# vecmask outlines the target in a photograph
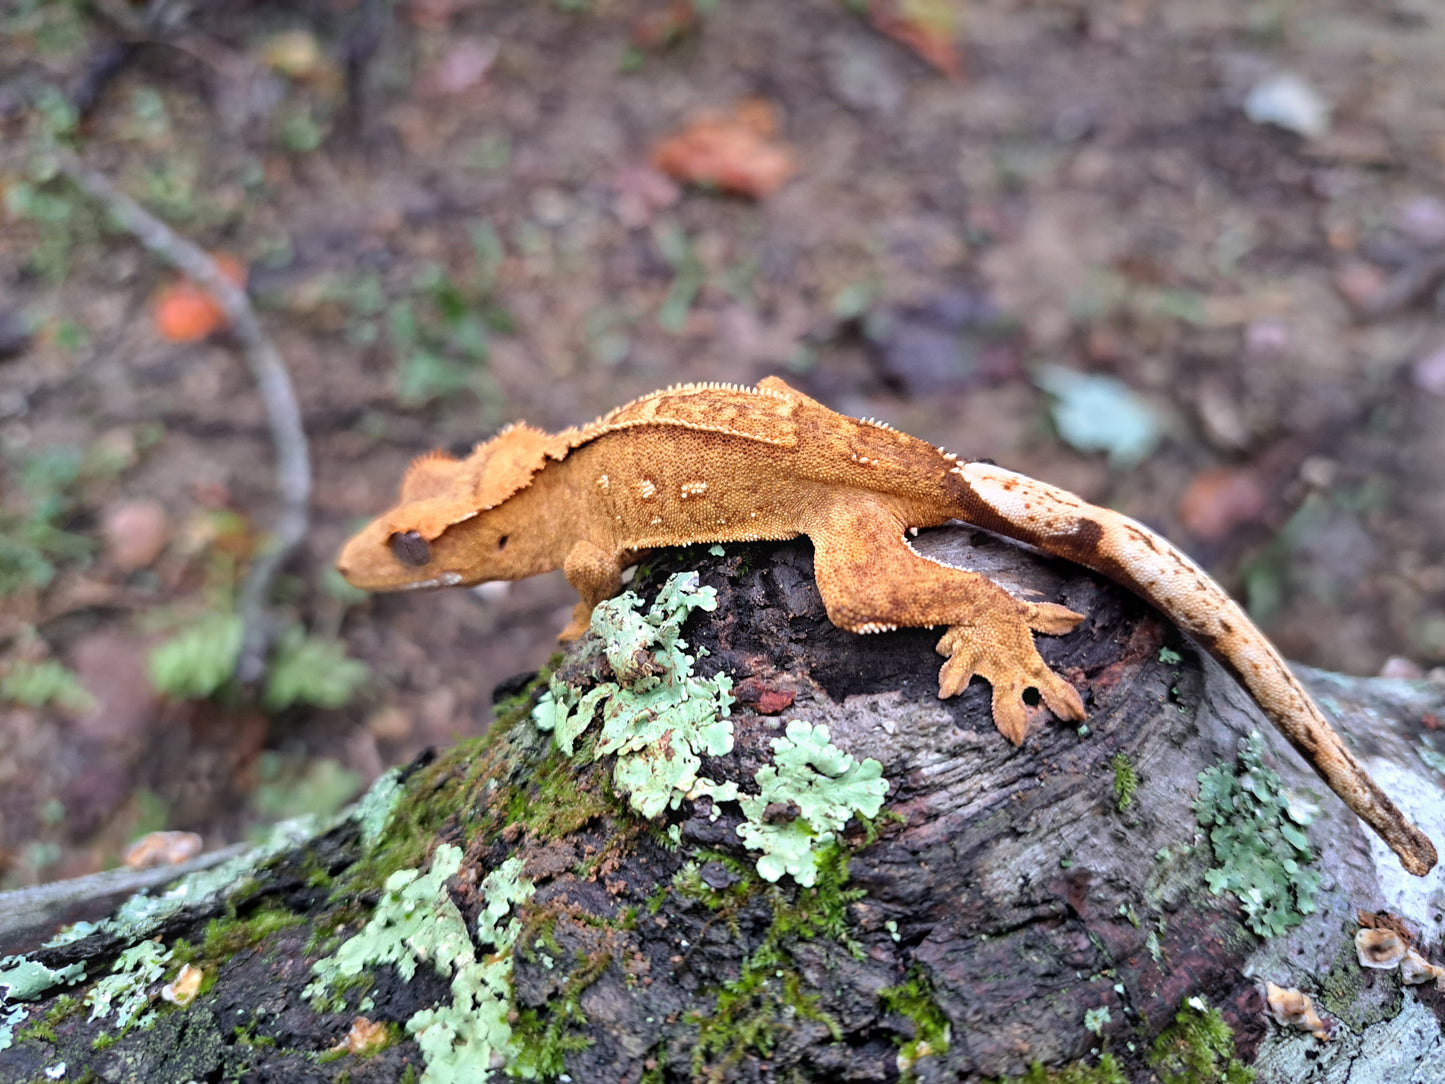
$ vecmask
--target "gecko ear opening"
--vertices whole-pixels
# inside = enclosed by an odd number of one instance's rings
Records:
[[[410,567],[421,567],[430,562],[430,547],[417,531],[394,532],[387,541],[393,554],[401,563]]]

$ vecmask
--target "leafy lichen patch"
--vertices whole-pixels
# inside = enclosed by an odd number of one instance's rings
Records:
[[[601,637],[615,680],[581,693],[557,677],[532,714],[539,729],[552,732],[557,747],[569,757],[600,708],[603,724],[591,758],[615,754],[614,783],[636,812],[649,819],[687,799],[708,795],[716,803],[738,800],[748,820],[736,829],[747,848],[763,852],[756,862],[759,875],[772,882],[789,873],[801,886],[811,886],[817,877],[817,855],[854,814],[876,817],[887,789],[878,760],[859,761],[830,743],[828,729],[799,720],[789,721],[785,735],[772,739],[774,762],[755,773],[758,795],[743,794],[735,781],[719,782],[700,776],[701,756],[723,757],[733,750],[731,679],[724,673],[707,680],[694,675],[695,658],[685,653],[679,630],[693,609],[714,610],[716,590],[698,586],[697,572],[669,576],[653,606],[641,613],[637,597],[629,593],[595,607],[591,629]]]
[[[649,819],[687,799],[708,795],[718,802],[736,797],[736,786],[700,777],[701,755],[724,756],[733,749],[731,678],[723,673],[707,679],[694,675],[695,657],[685,653],[686,642],[680,638],[681,625],[694,609],[712,610],[717,606],[715,589],[699,586],[696,572],[671,576],[648,611],[638,612],[640,600],[630,592],[596,606],[592,616],[592,631],[602,638],[609,664],[617,681],[604,683],[582,694],[557,677],[532,714],[538,728],[552,732],[559,750],[571,757],[576,741],[602,707],[602,731],[592,759],[615,754],[614,782],[636,812]]]
[[[748,819],[736,831],[749,849],[764,851],[757,861],[757,873],[768,881],[776,881],[786,872],[800,885],[810,888],[816,881],[818,848],[832,842],[852,815],[877,816],[888,787],[879,762],[870,758],[861,762],[830,743],[828,729],[794,719],[787,724],[785,735],[771,740],[775,762],[760,769],[754,777],[761,791],[757,796],[743,795],[738,799]]]
[[[428,1065],[421,1079],[428,1084],[455,1084],[486,1079],[492,1070],[518,1060],[510,1019],[512,1008],[512,949],[522,924],[510,912],[532,895],[535,886],[521,874],[523,860],[513,856],[484,879],[475,945],[462,915],[446,888],[446,882],[461,869],[462,851],[446,843],[436,849],[430,871],[400,870],[387,879],[386,892],[367,925],[332,956],[313,964],[314,981],[302,992],[317,1005],[334,1007],[333,992],[337,983],[366,969],[391,963],[406,980],[414,976],[420,963],[429,963],[441,976],[451,976],[451,1002],[418,1011],[405,1023],[406,1031],[415,1037]]]
[[[84,999],[84,1004],[91,1008],[90,1021],[108,1018],[113,1012],[117,1027],[123,1030],[135,1023],[144,1028],[155,1021],[156,1013],[154,1009],[142,1014],[152,996],[149,988],[162,978],[171,955],[170,951],[155,941],[142,941],[120,954],[112,968],[112,974],[96,982]]]
[[[1237,769],[1221,763],[1199,774],[1200,793],[1193,806],[1200,826],[1208,830],[1216,866],[1205,873],[1211,891],[1216,894],[1228,890],[1240,900],[1248,927],[1261,938],[1273,937],[1295,926],[1315,910],[1315,896],[1320,884],[1320,872],[1307,868],[1315,859],[1303,830],[1310,818],[1289,802],[1278,774],[1264,764],[1265,749],[1257,731],[1241,743]]]

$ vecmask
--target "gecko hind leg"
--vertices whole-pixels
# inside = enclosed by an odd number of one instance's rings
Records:
[[[1077,690],[1049,668],[1037,652],[1032,633],[1059,634],[1070,631],[1084,618],[1061,605],[1020,601],[980,573],[949,567],[917,555],[905,542],[903,521],[881,502],[853,498],[823,510],[807,531],[815,545],[815,576],[831,622],[850,631],[868,632],[898,626],[948,626],[936,649],[947,658],[940,671],[939,698],[957,695],[975,674],[991,683],[994,724],[1015,746],[1025,739],[1028,720],[1023,693],[1033,687],[1055,716],[1080,722],[1086,713]]]

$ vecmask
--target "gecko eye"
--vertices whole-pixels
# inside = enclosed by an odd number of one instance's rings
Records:
[[[498,551],[504,550],[509,540],[509,535],[503,535],[498,539],[497,546]]]
[[[390,536],[389,545],[394,555],[401,563],[413,567],[425,566],[430,560],[429,544],[415,531],[395,532]]]

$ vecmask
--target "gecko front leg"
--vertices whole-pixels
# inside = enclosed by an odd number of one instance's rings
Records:
[[[1015,745],[1022,743],[1028,729],[1023,693],[1035,687],[1046,705],[1060,718],[1080,722],[1086,713],[1077,690],[1045,664],[1033,643],[1033,631],[1059,635],[1074,628],[1083,616],[1059,605],[1019,601],[981,574],[945,566],[916,554],[904,541],[905,524],[881,502],[851,495],[817,513],[804,528],[815,545],[815,577],[831,621],[839,627],[864,634],[900,627],[949,626],[936,647],[947,659],[940,671],[939,698],[956,696],[975,674],[991,683],[994,724]]]
[[[584,539],[575,543],[565,559],[564,572],[566,579],[579,593],[580,599],[567,626],[559,635],[559,641],[569,642],[578,638],[588,631],[592,611],[597,604],[618,594],[622,587],[621,577],[623,565],[621,556]]]

